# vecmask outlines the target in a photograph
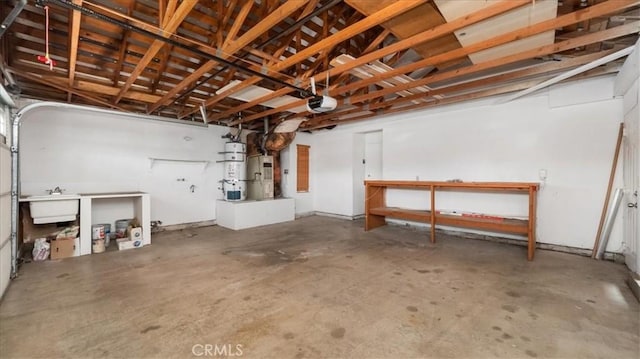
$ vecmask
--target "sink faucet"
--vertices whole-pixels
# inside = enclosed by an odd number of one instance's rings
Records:
[[[55,189],[51,190],[47,190],[47,192],[51,195],[57,195],[62,194],[63,190],[64,191],[66,190],[62,189],[58,186],[56,186]]]

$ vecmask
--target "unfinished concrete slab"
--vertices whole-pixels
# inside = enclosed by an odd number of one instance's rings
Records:
[[[534,262],[527,262],[525,247],[439,235],[436,245],[428,244],[426,231],[388,226],[364,233],[362,222],[314,216],[283,224],[232,232],[218,226],[155,234],[151,246],[129,251],[107,253],[55,261],[25,264],[0,305],[0,356],[4,358],[31,357],[191,357],[211,354],[249,357],[313,358],[522,357],[639,358],[639,305],[625,283],[626,269],[623,265],[562,253],[539,250]]]

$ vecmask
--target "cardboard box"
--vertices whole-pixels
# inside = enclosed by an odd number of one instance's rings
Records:
[[[138,248],[143,247],[142,240],[135,240],[121,239],[117,239],[118,249],[119,250],[124,250]]]
[[[142,228],[138,227],[134,228],[130,228],[129,233],[129,239],[135,241],[142,241]]]
[[[67,238],[59,238],[51,240],[50,253],[50,259],[55,260],[74,256],[76,249],[76,238],[69,237]]]
[[[55,237],[59,232],[67,227],[80,225],[78,220],[66,223],[64,226],[59,227],[56,223],[46,224],[34,224],[30,213],[27,201],[22,203],[20,203],[20,211],[19,232],[22,239],[23,243],[32,243],[37,238],[41,238],[45,237],[50,238]]]

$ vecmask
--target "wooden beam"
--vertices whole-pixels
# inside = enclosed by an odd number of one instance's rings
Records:
[[[356,23],[351,25],[340,31],[307,47],[303,50],[274,65],[271,70],[275,72],[286,69],[300,61],[304,60],[309,57],[322,51],[332,47],[372,27],[389,20],[400,14],[410,10],[424,2],[424,0],[406,0],[393,3],[368,17]],[[260,77],[254,76],[247,80],[222,93],[215,96],[205,102],[205,106],[209,106],[216,103],[232,94],[241,90],[260,81]],[[191,112],[185,114],[185,116],[197,112],[192,110]]]
[[[504,94],[525,89],[529,87],[534,86],[542,80],[538,79],[498,87],[491,89],[468,93],[448,98],[441,100],[437,100],[426,103],[418,104],[397,108],[392,108],[379,110],[374,114],[367,114],[342,120],[336,120],[304,128],[304,130],[315,130],[334,125],[349,123],[365,120],[380,116],[394,113],[403,112],[456,103]],[[575,78],[562,81],[561,83],[574,81],[614,73],[620,69],[602,68],[598,68],[582,74]]]
[[[154,41],[125,82],[119,93],[114,100],[114,104],[117,104],[122,98],[124,94],[136,80],[141,73],[142,73],[158,52],[166,43],[158,39]],[[163,30],[162,37],[170,37],[176,30],[192,9],[197,4],[196,0],[190,1],[183,1],[167,23]],[[169,12],[169,7],[167,10],[167,15]],[[168,5],[171,6],[171,1]]]
[[[331,97],[345,92],[365,87],[387,78],[411,72],[419,68],[444,62],[476,52],[556,28],[559,24],[571,24],[614,11],[640,3],[636,0],[612,0],[553,19],[549,20],[462,48],[454,50],[389,71],[369,79],[358,81],[352,84],[335,88],[330,93]],[[350,98],[350,103],[361,101],[436,82],[496,67],[501,65],[570,49],[587,44],[626,35],[637,31],[637,23],[617,27],[555,44],[547,45],[531,50],[451,71],[442,72],[429,77],[375,92],[370,94]],[[344,69],[348,65],[355,61],[361,62],[365,58],[378,52],[376,51],[348,63],[331,69],[330,73]],[[282,106],[281,111],[304,104],[304,99],[293,104]],[[241,119],[244,123],[252,120],[251,116]]]
[[[151,93],[155,93],[163,74],[166,70],[168,66],[170,56],[174,46],[170,46],[162,50],[162,54],[160,60],[160,66],[156,75],[153,81],[151,89]]]
[[[253,1],[246,1],[239,14],[234,20],[233,24],[228,33],[226,39],[223,44],[222,49],[229,47],[230,43],[234,41],[240,29],[244,23],[246,18],[248,15],[254,3]],[[229,12],[233,12],[233,9],[229,9]],[[223,30],[222,26],[219,31]]]
[[[399,91],[426,85],[430,83],[454,78],[459,76],[471,74],[519,61],[563,51],[579,46],[583,46],[588,44],[626,35],[640,31],[640,21],[637,22],[620,26],[596,33],[586,35],[581,37],[555,44],[547,45],[518,54],[512,55],[456,70],[440,73],[406,84],[397,86],[393,88],[380,90],[367,94],[349,97],[347,102],[350,104],[358,103],[375,98],[395,93]],[[258,116],[249,116],[242,119],[242,122],[247,122],[283,111],[277,111],[280,109],[273,109],[264,112]],[[304,104],[304,99],[281,107],[280,110],[284,109],[287,110]],[[340,99],[337,104],[342,105],[345,103],[345,99]],[[342,91],[339,87],[335,92]],[[238,124],[232,122],[230,125]]]
[[[222,48],[222,52],[221,57],[226,59],[240,49],[248,45],[270,28],[276,25],[295,11],[307,3],[309,0],[292,0],[283,4],[236,40],[229,43],[227,47]],[[212,69],[219,63],[212,60],[207,62],[179,83],[160,100],[149,108],[148,113],[155,111],[159,107],[172,99],[178,93]],[[193,113],[200,110],[196,109]]]
[[[119,50],[118,59],[115,70],[113,74],[113,85],[118,86],[120,74],[122,70],[128,44],[128,38],[130,34],[130,30],[123,29],[122,35],[122,39],[120,42],[120,46]],[[127,16],[130,16],[133,10],[134,1],[129,4],[127,12]],[[161,5],[165,0],[160,0]]]
[[[123,111],[128,111],[124,108],[116,105],[97,97],[95,97],[73,89],[68,86],[54,83],[44,79],[39,75],[18,71],[10,69],[12,73],[19,77],[25,78],[35,82],[55,88],[62,91],[69,92],[77,96],[91,101],[98,104]]]
[[[566,26],[598,16],[616,11],[626,7],[634,6],[640,4],[639,0],[610,0],[605,2],[565,15],[504,34],[464,47],[421,60],[411,64],[394,69],[378,76],[349,85],[340,88],[341,93],[354,89],[370,85],[383,79],[412,72],[421,68],[447,62],[474,53],[528,37],[560,27]],[[347,64],[335,67],[330,71],[339,71],[347,65],[350,65],[353,61]],[[495,63],[497,61],[493,60],[481,64]],[[358,64],[362,61],[359,57]]]
[[[399,51],[439,37],[444,36],[454,31],[492,17],[525,5],[529,4],[531,0],[513,0],[496,4],[475,13],[467,15],[432,29],[423,32],[360,57],[346,64],[328,70],[314,76],[316,81],[326,78],[327,74],[332,76],[341,74],[351,69]],[[220,99],[231,94],[233,93],[229,91],[225,94],[219,95]],[[214,104],[217,96],[208,101],[208,104]],[[215,115],[210,120],[216,120]],[[249,85],[254,83],[258,81],[253,81]]]
[[[119,82],[119,78],[124,64],[124,61],[128,44],[128,38],[130,34],[130,30],[123,30],[122,40],[120,44],[118,59],[115,70],[113,74],[113,86],[117,86]]]
[[[289,92],[287,88],[282,88],[262,97],[256,99],[241,105],[219,113],[215,115],[215,122],[224,118],[258,105],[262,103],[270,100],[284,95]],[[214,120],[210,120],[211,123]]]
[[[218,19],[217,27],[215,35],[211,42],[211,46],[215,46],[219,49],[222,45],[224,36],[224,31],[225,25],[223,22],[224,20],[220,18],[225,12],[224,0],[217,0],[216,7],[216,15]]]
[[[543,46],[516,54],[506,56],[481,63],[454,70],[434,74],[425,78],[404,84],[398,85],[392,88],[381,90],[369,95],[353,97],[349,98],[351,103],[360,102],[374,97],[386,95],[400,91],[437,82],[475,73],[513,63],[520,61],[564,51],[572,49],[579,46],[584,46],[589,44],[640,32],[640,20],[639,21],[616,27],[570,40]],[[350,86],[345,86],[340,88],[335,89],[333,96]],[[361,82],[366,82],[369,80],[364,80]]]
[[[167,28],[169,22],[174,15],[176,11],[177,5],[178,0],[168,0],[167,6],[161,22],[160,26],[163,30]],[[196,3],[197,3],[197,0],[190,0]],[[160,0],[161,2],[165,0]]]
[[[73,89],[82,91],[111,96],[117,95],[119,91],[119,88],[84,80],[75,79]],[[142,92],[129,90],[123,97],[129,99],[149,103],[153,103],[158,100],[160,96]],[[60,78],[52,76],[41,76],[42,79],[62,86],[67,84]]]
[[[76,66],[79,38],[81,18],[81,12],[79,11],[71,10],[72,14],[70,23],[69,42],[69,51],[68,74],[68,81],[69,87],[72,87],[74,82]],[[80,6],[82,5],[83,0],[73,0],[73,4]],[[71,99],[71,91],[68,94],[68,103]]]
[[[561,61],[553,61],[519,70],[515,70],[505,73],[490,76],[479,79],[432,89],[424,93],[419,93],[409,96],[401,97],[391,100],[386,100],[384,96],[378,97],[377,100],[384,100],[376,104],[359,105],[356,109],[350,109],[338,112],[334,112],[319,116],[314,117],[312,120],[305,122],[305,126],[312,126],[330,118],[341,116],[359,111],[373,111],[382,108],[389,107],[403,103],[419,100],[431,100],[434,96],[443,95],[447,96],[458,93],[480,88],[486,88],[493,85],[498,84],[516,81],[523,81],[529,79],[533,76],[544,76],[547,78],[560,71],[572,68],[589,63],[603,57],[610,55],[615,50],[609,50],[596,53],[568,59]]]
[[[216,36],[217,35],[218,39],[217,43],[217,47],[222,47],[226,41],[223,40],[224,36],[224,31],[227,23],[232,16],[236,6],[236,0],[232,0],[227,7],[227,11],[222,19],[219,23]],[[227,36],[227,40],[235,38],[240,27],[244,22],[246,18],[247,14],[243,14],[243,9],[246,7],[252,8],[254,2],[250,2],[246,1],[244,5],[239,14],[237,19],[234,19],[234,23]],[[236,29],[236,22],[240,23]]]
[[[158,27],[162,27],[164,19],[164,15],[166,12],[166,0],[158,0]]]
[[[334,46],[339,43],[348,40],[366,30],[374,26],[376,26],[416,7],[424,2],[424,0],[404,0],[395,2],[370,16],[349,26],[342,30],[309,46],[302,51],[291,56],[277,66],[275,70],[277,71],[285,69],[321,51]]]

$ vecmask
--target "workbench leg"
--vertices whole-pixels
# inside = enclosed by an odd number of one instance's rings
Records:
[[[536,190],[533,188],[529,188],[529,205],[528,238],[528,246],[527,257],[530,262],[534,259],[536,244],[536,237],[535,233],[536,223]]]
[[[431,218],[430,216],[431,228],[431,237],[430,239],[432,243],[435,243],[435,212],[436,214],[435,205],[435,190],[434,186],[430,186],[430,198],[431,206],[430,210]]]

